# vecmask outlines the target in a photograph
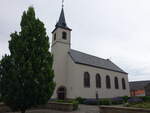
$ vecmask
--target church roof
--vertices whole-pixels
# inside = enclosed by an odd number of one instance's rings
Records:
[[[120,68],[111,61],[109,59],[105,59],[99,58],[95,56],[94,56],[84,53],[74,50],[70,49],[69,54],[75,63],[80,64],[86,65],[98,68],[109,70],[113,71],[128,74]]]
[[[62,8],[60,16],[58,21],[55,26],[55,30],[54,28],[53,33],[57,28],[61,28],[69,30],[71,30],[67,25],[65,18],[64,9]]]

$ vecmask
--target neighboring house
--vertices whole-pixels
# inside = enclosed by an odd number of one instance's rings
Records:
[[[65,99],[66,98],[70,99],[78,97],[89,98],[97,98],[95,97],[104,98],[108,98],[122,96],[129,96],[129,93],[128,74],[108,59],[104,59],[91,55],[71,49],[71,31],[72,31],[67,25],[65,19],[63,7],[62,9],[59,20],[55,26],[55,28],[52,32],[52,40],[51,51],[54,57],[54,63],[53,65],[55,76],[56,87],[53,96],[53,98]],[[83,43],[83,47],[86,42],[86,37],[84,42]],[[92,49],[92,42],[90,46]],[[80,27],[79,30],[80,32]]]
[[[129,83],[130,89],[130,95],[133,96],[146,96],[146,91],[147,93],[148,95],[149,93],[148,92],[150,88],[149,87],[150,85],[147,84],[150,84],[150,81],[134,81]],[[150,95],[149,95],[149,96],[150,96]]]
[[[145,96],[150,96],[150,83],[148,83],[145,87]]]

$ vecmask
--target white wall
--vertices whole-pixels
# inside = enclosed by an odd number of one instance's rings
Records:
[[[68,62],[68,69],[67,86],[68,93],[67,97],[70,98],[75,98],[81,96],[79,97],[90,98],[96,98],[96,91],[98,91],[99,97],[102,98],[108,98],[122,96],[128,96],[130,95],[129,91],[128,76],[129,75],[117,72],[101,69],[84,65],[79,64],[75,64],[72,60],[70,56],[69,55]],[[90,88],[84,88],[83,78],[84,76],[84,72],[89,72],[91,80],[90,81]],[[101,88],[96,88],[96,82],[95,77],[97,73],[99,73],[101,77],[101,81],[102,83]],[[106,82],[105,84],[106,75],[110,75],[111,83],[111,88],[109,89],[106,88]],[[119,85],[119,89],[115,89],[114,82],[114,78],[117,77],[118,77]],[[126,90],[122,89],[122,78],[124,78],[126,82]]]
[[[66,76],[67,78],[67,63],[68,59],[67,59],[69,48],[70,50],[70,42],[71,32],[68,30],[63,29],[59,28],[58,28],[54,31],[52,41],[52,48],[51,46],[53,57],[53,65],[54,73],[55,75],[54,80],[56,83],[56,85],[54,93],[52,97],[52,98],[56,98],[57,96],[56,92],[58,87],[63,86],[67,87],[66,86],[67,80]],[[64,30],[67,34],[67,38],[66,40],[62,39],[62,33]],[[54,40],[54,35],[56,32],[56,40]]]

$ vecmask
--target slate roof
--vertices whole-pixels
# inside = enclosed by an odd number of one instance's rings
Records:
[[[144,90],[144,89],[150,82],[150,81],[135,81],[133,82],[129,82],[130,89],[131,91],[136,90]]]
[[[94,56],[84,53],[74,50],[70,49],[69,54],[75,63],[80,64],[86,65],[98,68],[109,70],[113,71],[128,74],[120,68],[111,61],[107,59],[97,58],[99,57]]]
[[[51,32],[53,33],[56,29],[60,27],[61,28],[69,30],[71,30],[67,25],[65,18],[64,9],[62,8],[59,19],[55,26],[55,29]]]

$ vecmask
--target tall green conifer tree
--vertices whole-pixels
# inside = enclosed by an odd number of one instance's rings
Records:
[[[11,40],[9,41],[9,45],[10,55],[5,55],[2,59],[0,63],[0,91],[2,98],[3,102],[9,106],[13,110],[19,110],[23,113],[25,113],[26,109],[30,108],[35,105],[38,105],[47,103],[51,96],[52,96],[55,85],[53,81],[54,73],[52,69],[53,59],[52,55],[49,51],[49,38],[46,33],[46,30],[43,23],[38,19],[35,17],[35,13],[34,8],[30,7],[29,7],[28,11],[23,13],[22,19],[21,22],[21,30],[18,34],[17,32],[11,34]]]

